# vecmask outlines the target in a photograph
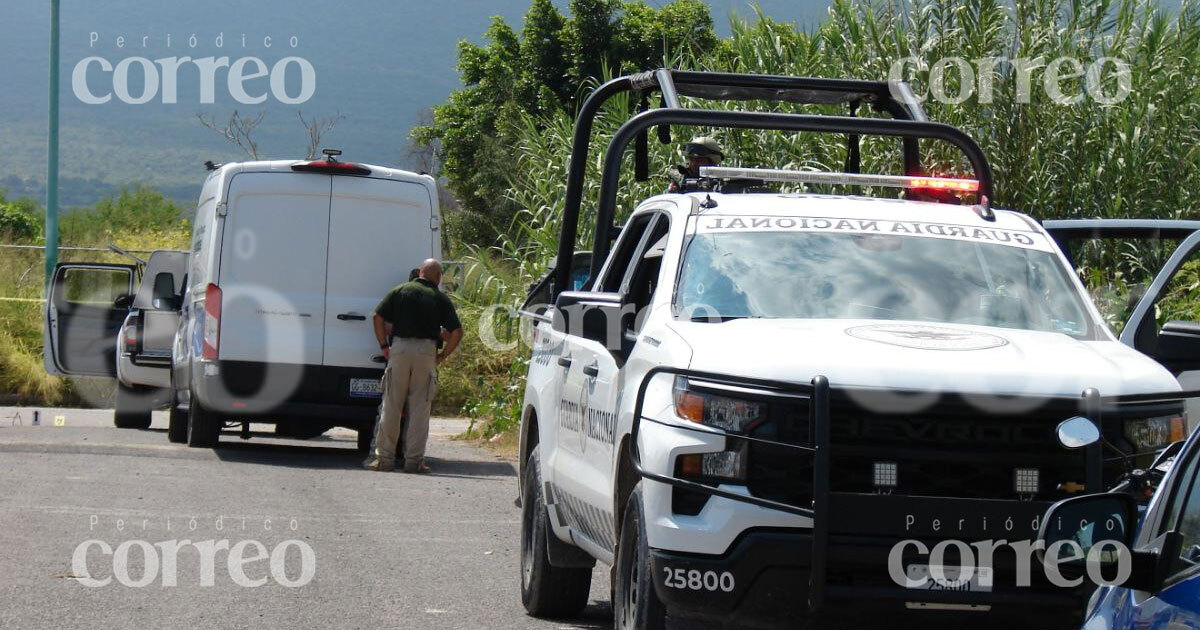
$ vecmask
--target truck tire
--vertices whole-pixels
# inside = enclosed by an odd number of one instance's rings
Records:
[[[614,630],[664,630],[666,620],[665,609],[658,597],[652,581],[647,538],[645,530],[641,486],[640,482],[629,498],[626,507],[613,572],[613,585],[612,602],[614,618]]]
[[[151,426],[154,397],[154,390],[150,388],[138,387],[127,387],[122,384],[118,384],[115,399],[114,424],[117,428],[128,429],[146,429]]]
[[[216,447],[219,441],[219,436],[224,423],[222,418],[214,412],[204,409],[200,402],[194,398],[190,401],[187,435],[187,443],[189,447],[202,448],[211,448]]]
[[[587,605],[590,592],[592,568],[568,568],[556,567],[550,564],[547,549],[547,537],[552,535],[543,490],[538,459],[538,447],[529,455],[524,483],[524,500],[522,504],[521,592],[522,602],[527,612],[534,617],[564,618],[578,616]]]
[[[187,442],[188,432],[189,412],[179,407],[177,403],[173,400],[172,404],[169,410],[169,418],[167,431],[167,435],[169,442],[176,443],[183,443]]]

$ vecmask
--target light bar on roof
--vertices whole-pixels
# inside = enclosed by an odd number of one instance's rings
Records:
[[[703,166],[699,169],[701,177],[723,179],[751,179],[808,184],[833,184],[867,186],[879,186],[896,188],[944,190],[954,192],[979,192],[979,180],[924,176],[897,176],[851,173],[806,171],[774,169]]]

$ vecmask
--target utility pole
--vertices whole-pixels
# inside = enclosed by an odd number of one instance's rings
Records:
[[[49,289],[55,267],[57,263],[59,238],[58,231],[58,181],[59,159],[59,72],[60,68],[59,11],[60,0],[50,0],[50,39],[48,152],[45,239],[45,278],[46,298],[49,299]]]

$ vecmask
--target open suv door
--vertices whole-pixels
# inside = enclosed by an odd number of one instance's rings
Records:
[[[1200,221],[1139,219],[1047,220],[1043,226],[1057,241],[1081,275],[1084,283],[1122,342],[1153,358],[1174,374],[1185,391],[1200,391]],[[1192,431],[1200,421],[1200,398],[1188,400],[1188,432]],[[1094,263],[1099,250],[1115,268],[1097,268]]]
[[[49,373],[60,376],[116,377],[116,337],[131,305],[136,268],[132,265],[93,263],[63,263],[56,266],[50,286],[44,321],[44,364]]]

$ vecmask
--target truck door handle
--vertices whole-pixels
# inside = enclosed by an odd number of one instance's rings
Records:
[[[583,374],[590,377],[597,377],[599,373],[598,363],[593,363],[593,364],[586,366],[582,369]]]
[[[569,368],[571,366],[573,359],[568,356],[564,357],[560,357],[557,361],[558,365],[565,368]]]
[[[363,315],[352,313],[342,313],[337,315],[337,319],[343,321],[351,320],[356,321],[363,321],[367,318]]]
[[[386,358],[382,355],[376,355],[372,357],[372,361],[376,363],[386,363]]]

